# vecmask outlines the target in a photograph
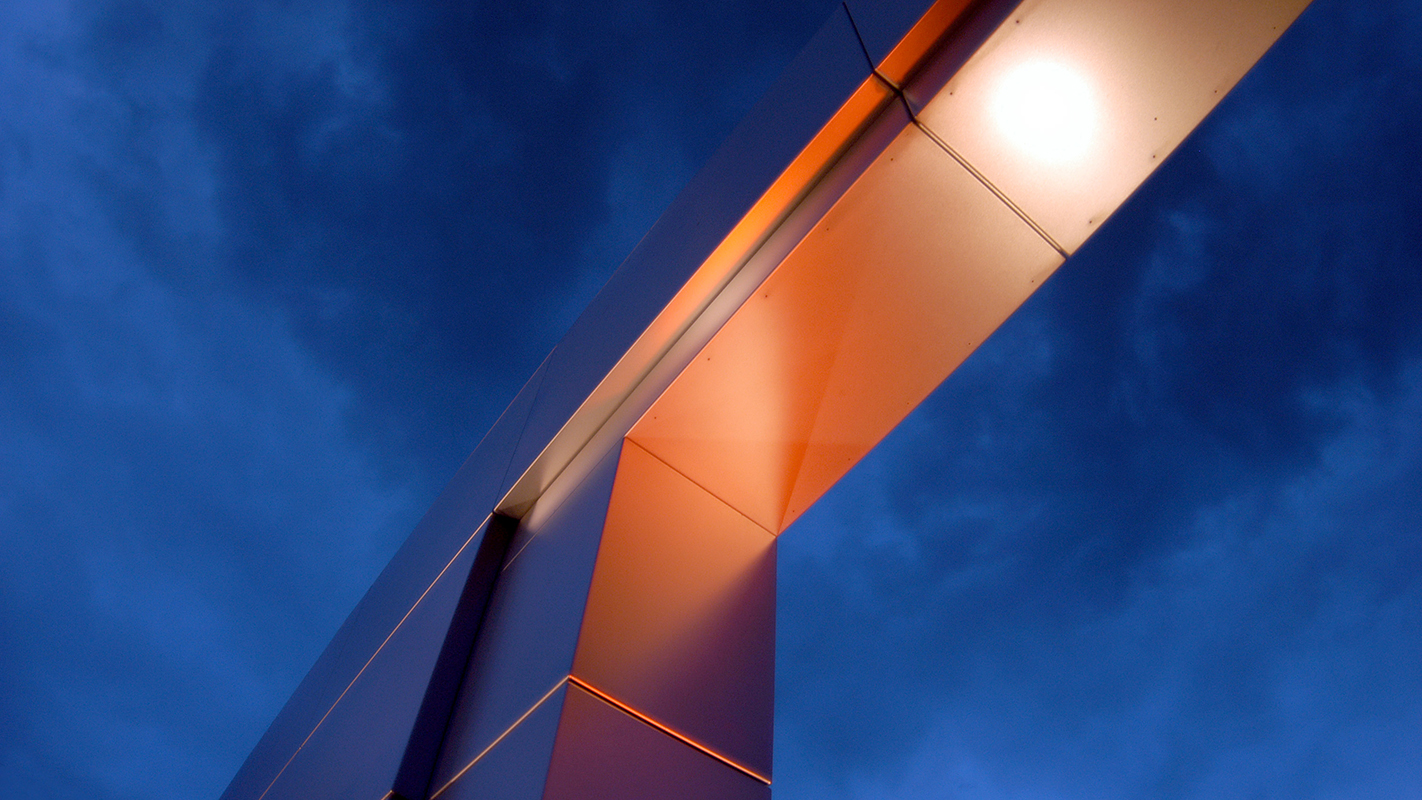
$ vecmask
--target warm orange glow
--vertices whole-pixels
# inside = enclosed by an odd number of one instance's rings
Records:
[[[627,437],[772,532],[784,530],[871,448],[995,329],[1063,259],[1027,224],[916,127],[898,137],[640,420]]]
[[[770,773],[773,705],[775,539],[772,535],[632,442],[622,449],[572,669],[573,678],[595,686],[645,718],[758,775]]]

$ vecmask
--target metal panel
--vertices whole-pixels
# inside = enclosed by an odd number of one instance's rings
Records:
[[[643,723],[572,685],[564,705],[544,796],[545,800],[586,800],[590,798],[676,798],[680,800],[770,800],[770,787]]]
[[[436,786],[430,800],[539,800],[543,795],[551,757],[568,688],[565,683],[558,688],[482,757],[448,783]]]
[[[448,729],[432,785],[444,785],[570,672],[617,463],[617,451],[607,454],[586,480],[570,491],[557,507],[536,506],[523,521],[509,551],[509,559],[497,581]]]
[[[486,524],[481,544],[450,623],[416,718],[392,789],[394,793],[407,798],[422,798],[428,795],[433,774],[458,694],[483,620],[496,578],[506,560],[507,549],[518,523],[510,518],[496,515]]]
[[[629,441],[624,446],[586,610],[572,675],[650,718],[763,776],[770,775],[773,723],[775,563],[774,536]]]
[[[921,119],[1071,253],[1126,199],[1217,103],[1307,5],[1307,0],[1162,0],[1146,3],[1123,3],[1116,0],[1027,0],[922,112]]]
[[[904,131],[636,425],[628,437],[771,531],[782,531],[956,367],[1063,260],[1040,237],[918,129]]]
[[[448,628],[475,557],[474,548],[466,548],[398,627],[324,718],[271,784],[251,794],[269,799],[305,800],[312,797],[380,797],[393,783]]]

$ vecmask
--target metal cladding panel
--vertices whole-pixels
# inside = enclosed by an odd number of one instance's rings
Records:
[[[451,620],[475,558],[475,548],[467,548],[429,590],[340,697],[269,787],[250,795],[271,800],[310,800],[314,798],[379,798],[391,789]]]
[[[1146,3],[1123,3],[1116,0],[1026,0],[927,106],[919,117],[1068,251],[1074,251],[1145,179],[1222,98],[1306,6],[1308,0],[1162,0]]]
[[[1019,217],[917,128],[906,128],[632,429],[629,438],[772,532],[783,530],[927,395],[1062,262],[1062,258]]]
[[[565,702],[543,800],[586,800],[590,798],[675,798],[679,800],[770,800],[770,787],[698,751],[572,685]]]
[[[486,525],[480,546],[447,631],[412,730],[392,791],[402,797],[415,798],[427,796],[448,725],[497,576],[505,561],[508,547],[518,524],[517,520],[496,515]]]
[[[535,507],[519,526],[502,573],[498,578],[450,722],[432,785],[441,786],[462,769],[570,673],[619,455],[616,450],[605,455],[590,475],[554,508]]]
[[[530,464],[635,341],[810,140],[870,76],[869,68],[844,10],[839,8],[682,192],[623,263],[549,356],[546,375],[523,442],[513,460],[518,473]]]
[[[519,438],[541,375],[540,369],[519,394],[459,470],[344,623],[263,736],[224,793],[223,798],[247,798],[260,794],[396,625],[462,547],[476,551],[481,541],[469,539],[487,518],[500,494],[510,458]]]
[[[549,766],[568,687],[566,683],[558,688],[481,758],[449,783],[437,785],[431,793],[432,800],[540,800],[543,796]]]
[[[770,533],[674,471],[630,441],[624,445],[573,668],[573,676],[649,718],[762,775],[770,775],[773,728],[775,576],[775,539]]]

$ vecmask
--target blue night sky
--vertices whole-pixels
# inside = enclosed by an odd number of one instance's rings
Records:
[[[354,603],[513,394],[671,199],[836,5],[831,1],[640,4],[391,3],[384,0],[256,0],[236,6],[187,0],[0,0],[0,788],[12,797],[216,798]],[[1422,4],[1319,0],[1136,197],[955,375],[781,541],[776,799],[1422,798],[1422,194]]]

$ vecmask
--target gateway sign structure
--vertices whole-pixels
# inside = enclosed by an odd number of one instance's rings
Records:
[[[276,798],[767,798],[771,778],[776,538],[919,403],[1096,230],[1190,132],[1301,12],[1308,0],[914,0],[866,2],[840,8],[783,77],[649,233],[530,379],[358,605],[227,788],[229,800]]]

